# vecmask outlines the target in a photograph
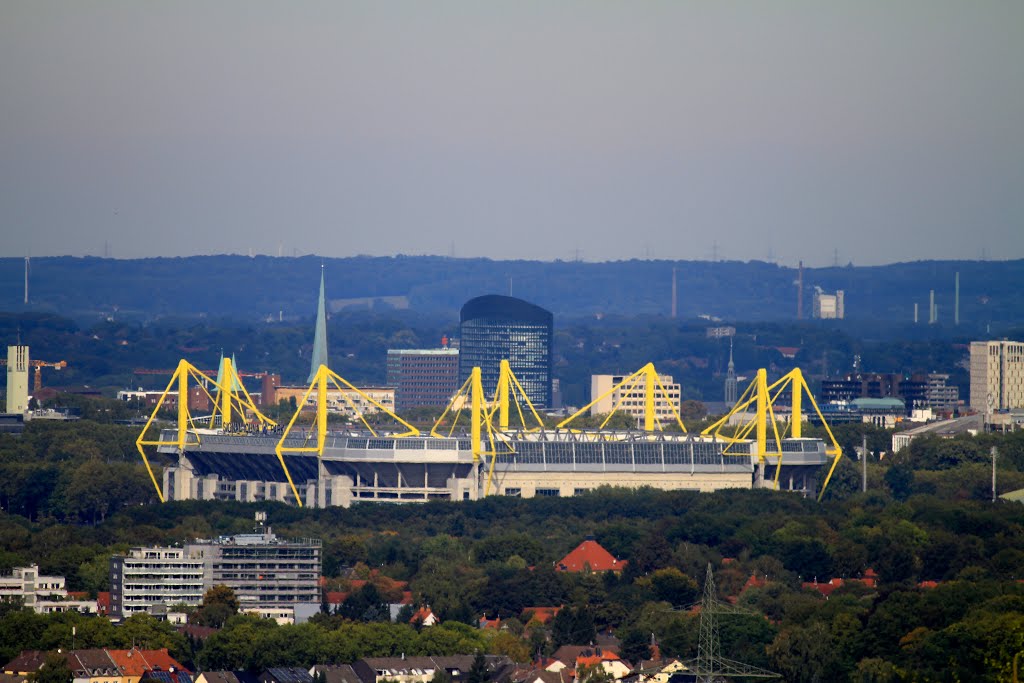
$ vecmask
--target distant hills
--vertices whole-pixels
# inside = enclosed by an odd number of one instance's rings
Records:
[[[453,314],[469,298],[485,293],[511,293],[552,310],[557,317],[670,314],[672,271],[677,270],[678,317],[714,316],[726,320],[766,321],[796,319],[796,269],[763,262],[634,260],[598,263],[576,262],[503,261],[422,256],[327,258],[309,256],[292,258],[224,256],[124,260],[68,257],[44,257],[31,259],[28,306],[24,304],[24,258],[0,258],[0,310],[52,312],[82,320],[109,317],[149,320],[157,318],[229,317],[246,320],[307,318],[313,315],[321,263],[325,267],[327,295],[336,310],[345,307],[407,308],[422,312]],[[804,318],[810,318],[813,287],[845,291],[848,321],[911,322],[916,301],[921,324],[927,323],[929,291],[934,290],[941,326],[952,324],[954,309],[954,274],[960,272],[960,319],[966,329],[1001,328],[1019,324],[1024,306],[1024,261],[927,261],[868,267],[805,268],[804,275]]]

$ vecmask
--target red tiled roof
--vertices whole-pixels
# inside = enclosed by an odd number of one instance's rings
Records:
[[[411,619],[410,618],[410,623],[414,623],[418,621],[425,622],[429,617],[434,616],[434,619],[438,621],[436,616],[429,607],[420,607],[415,613]]]
[[[922,581],[917,585],[923,589],[929,589],[936,588],[939,584],[939,582],[932,580],[925,580],[927,581]]]
[[[555,617],[562,608],[560,607],[525,607],[521,615],[524,621],[528,623],[532,618],[543,624],[547,624]]]
[[[111,593],[108,591],[102,591],[97,593],[97,610],[99,615],[103,616],[109,613],[111,602]]]
[[[627,561],[618,561],[605,549],[593,539],[587,539],[556,563],[556,570],[572,572],[582,572],[588,567],[593,572],[610,571],[620,571],[626,566]]]
[[[767,583],[767,578],[760,578],[755,574],[751,574],[744,586],[741,590],[741,593],[751,588],[757,588],[764,587]]]

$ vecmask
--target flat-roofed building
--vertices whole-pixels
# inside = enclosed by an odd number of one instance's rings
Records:
[[[410,408],[446,406],[459,388],[458,378],[459,368],[459,350],[452,348],[440,348],[436,349],[388,349],[387,354],[387,385],[395,389],[395,409],[399,412]]]
[[[1016,341],[982,341],[970,343],[970,406],[981,413],[1003,411],[1024,407],[1024,342]]]
[[[153,606],[182,604],[194,607],[200,604],[205,591],[203,558],[190,556],[185,548],[165,547],[134,547],[124,555],[113,556],[110,561],[111,603],[111,616],[125,618],[139,612],[148,612]]]
[[[390,411],[395,411],[395,389],[391,387],[358,387],[357,390],[346,387],[340,389],[328,381],[327,398],[327,412],[345,415],[354,419],[362,415],[380,412],[379,405]],[[280,386],[275,388],[275,396],[278,401],[294,399],[299,403],[308,390],[309,386]],[[312,410],[316,408],[317,394],[314,390],[308,398],[304,409]]]
[[[620,411],[638,418],[643,418],[645,414],[645,381],[642,377],[630,386],[620,387],[612,392],[612,388],[622,383],[630,375],[591,375],[591,398],[596,399],[607,393],[611,392],[592,405],[591,415],[607,414],[615,410]],[[665,392],[656,387],[654,404],[656,419],[663,422],[673,421],[680,408],[680,385],[676,383],[671,375],[658,375],[658,381]]]
[[[257,532],[190,542],[181,547],[155,547],[133,548],[125,555],[112,557],[110,565],[111,587],[111,614],[117,617],[126,617],[138,612],[151,611],[154,606],[199,605],[205,592],[214,586],[223,585],[233,589],[242,610],[277,616],[282,608],[290,608],[299,603],[315,603],[320,601],[319,579],[321,564],[321,541],[317,539],[282,540],[268,529],[257,528]]]

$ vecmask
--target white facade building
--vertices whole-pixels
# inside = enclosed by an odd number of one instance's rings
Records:
[[[823,319],[843,319],[845,315],[844,294],[844,290],[838,290],[833,294],[827,294],[819,287],[815,289],[813,300],[813,309],[812,313],[814,318]]]
[[[69,599],[65,586],[65,578],[61,576],[52,576],[40,575],[38,566],[30,565],[29,567],[14,567],[9,575],[0,576],[0,600],[7,601],[20,600],[23,605],[39,613],[74,611],[86,614],[95,614],[97,610],[96,600],[81,600]]]
[[[1024,407],[1024,342],[1016,341],[990,341],[986,342],[970,342],[970,406],[981,414],[1015,409]]]
[[[591,406],[591,415],[607,414],[615,410],[631,415],[639,419],[644,417],[645,409],[645,389],[644,378],[642,377],[631,386],[620,387]],[[658,381],[664,389],[664,393],[655,387],[655,410],[656,418],[661,421],[673,421],[680,408],[680,385],[674,382],[672,375],[658,375]],[[630,375],[592,375],[591,392],[592,399],[596,399],[624,381]]]
[[[125,617],[160,605],[169,606],[179,604],[198,606],[207,590],[217,585],[226,585],[235,592],[242,610],[278,617],[290,612],[295,603],[319,603],[320,597],[321,541],[314,539],[290,540],[280,539],[268,530],[262,533],[244,534],[210,540],[198,540],[181,548],[167,547],[133,548],[127,555],[112,557],[110,566],[111,586],[111,615]]]

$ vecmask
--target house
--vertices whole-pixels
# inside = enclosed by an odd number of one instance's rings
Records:
[[[556,563],[555,567],[557,571],[574,572],[603,572],[610,571],[618,573],[622,571],[628,562],[616,559],[591,536],[586,538],[581,544]]]
[[[315,665],[309,672],[314,676],[322,673],[325,678],[325,683],[363,683],[352,667],[353,666],[345,664],[346,665]]]
[[[166,648],[157,650],[143,650],[135,648],[129,650],[115,650],[93,649],[74,650],[62,653],[72,673],[75,683],[140,683],[148,680],[163,683],[192,683],[188,670],[170,656]],[[6,674],[27,675],[38,671],[43,667],[47,653],[39,651],[24,651],[3,669]]]
[[[514,676],[515,683],[570,683],[571,680],[567,671],[560,671],[556,672],[543,669],[532,669]]]
[[[256,678],[261,683],[313,683],[313,679],[309,670],[299,667],[274,667],[267,669]]]
[[[647,660],[642,662],[634,672],[637,683],[668,683],[674,676],[691,672],[681,660],[673,658],[667,659]]]
[[[535,621],[542,625],[548,624],[558,613],[562,609],[561,606],[557,607],[540,607],[525,607],[521,615],[521,620],[524,624],[528,624],[532,621]]]
[[[443,670],[456,682],[464,680],[472,667],[475,656],[467,655],[455,655],[457,656],[364,658],[354,663],[352,668],[362,683],[380,683],[385,680],[397,683],[429,683],[438,670]],[[515,668],[514,663],[505,656],[487,655],[485,659],[490,681],[498,682],[507,680]]]
[[[258,683],[257,677],[246,671],[209,671],[198,675],[195,680],[195,683]]]
[[[487,618],[486,614],[482,615],[478,621],[478,628],[482,630],[501,630],[501,618],[497,617],[492,620]]]
[[[410,620],[410,623],[415,624],[419,624],[423,626],[432,626],[440,623],[440,619],[436,616],[428,606],[421,606],[414,614]]]
[[[615,652],[598,648],[585,650],[577,658],[575,664],[575,677],[579,678],[587,668],[600,667],[611,679],[618,680],[630,674],[632,670]]]

